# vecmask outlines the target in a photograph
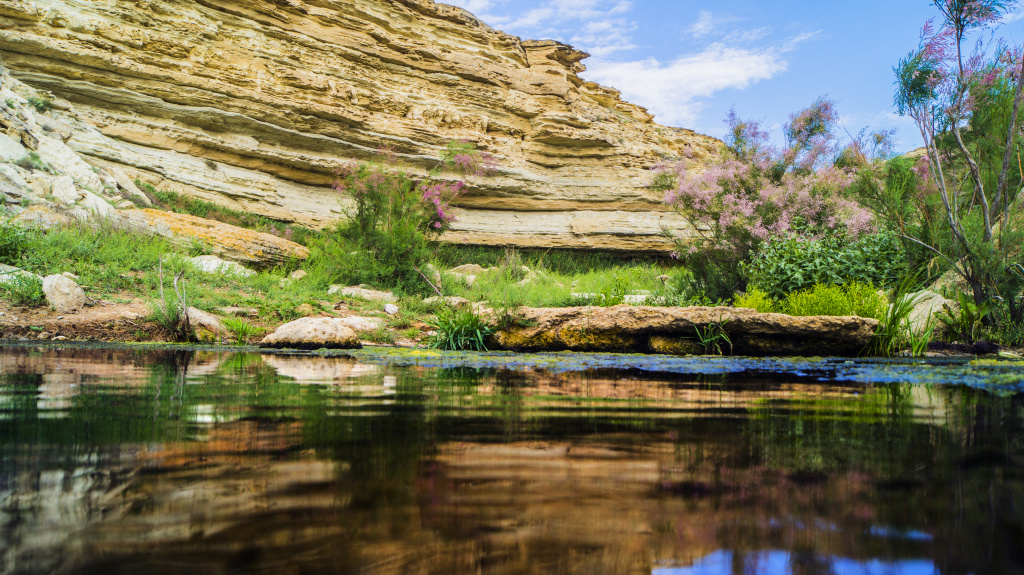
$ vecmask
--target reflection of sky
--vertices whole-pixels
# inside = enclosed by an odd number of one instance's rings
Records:
[[[741,571],[734,571],[733,555],[731,551],[720,550],[694,562],[692,566],[685,567],[655,568],[652,575],[791,575],[795,572],[792,567],[793,559],[790,553],[783,551],[773,551],[750,554],[745,556],[743,562],[737,561],[735,567]],[[879,560],[862,561],[837,557],[818,558],[822,562],[819,566],[827,569],[813,572],[832,575],[934,575],[938,572],[933,563],[927,560],[905,560],[888,562]]]

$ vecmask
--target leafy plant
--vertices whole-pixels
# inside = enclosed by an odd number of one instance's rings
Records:
[[[916,332],[912,329],[910,325],[906,325],[906,335],[911,357],[920,357],[924,355],[928,348],[929,344],[933,339],[936,326],[936,317],[930,316],[922,331]]]
[[[440,295],[439,289],[421,270],[432,254],[431,242],[437,239],[455,220],[451,202],[464,192],[465,181],[449,181],[438,178],[443,169],[458,170],[466,176],[485,173],[492,161],[489,155],[476,151],[472,144],[450,143],[442,153],[440,161],[425,179],[420,179],[410,175],[397,167],[397,155],[384,148],[372,161],[342,166],[333,188],[352,202],[347,220],[340,224],[320,242],[314,246],[313,255],[322,269],[331,270],[332,279],[349,283],[364,283],[418,293],[427,291],[428,286]]]
[[[32,96],[27,98],[26,97],[27,103],[39,113],[44,113],[52,108],[52,100],[47,98],[37,97]]]
[[[14,305],[19,305],[29,307],[39,307],[46,303],[45,295],[42,289],[42,282],[34,276],[22,273],[14,272],[4,279],[0,286],[0,293]]]
[[[919,297],[910,297],[910,292],[917,281],[917,276],[909,276],[897,285],[893,299],[893,303],[887,307],[882,315],[876,318],[880,321],[879,326],[866,347],[863,353],[870,355],[890,357],[903,348],[906,344],[912,330],[909,321],[910,314],[919,300]]]
[[[855,316],[878,319],[884,316],[887,305],[886,299],[869,284],[851,283],[843,286],[822,284],[817,284],[812,288],[791,293],[779,304],[779,311],[794,316]]]
[[[184,270],[175,275],[172,283],[176,296],[176,301],[168,303],[165,296],[162,263],[161,261],[158,268],[159,276],[159,286],[160,300],[151,304],[151,314],[150,318],[163,328],[176,341],[195,341],[196,337],[189,318],[185,290],[185,283],[182,278]]]
[[[260,328],[241,318],[233,317],[224,317],[221,321],[224,326],[234,337],[236,344],[241,345],[245,345],[254,336],[262,331]]]
[[[954,310],[947,304],[943,304],[943,310],[937,313],[936,317],[942,322],[953,337],[964,343],[973,343],[979,330],[982,328],[984,320],[993,312],[995,307],[993,303],[987,301],[977,305],[970,296],[958,292],[957,297],[958,309]]]
[[[764,243],[746,267],[750,282],[775,299],[782,299],[786,294],[811,287],[816,284],[841,284],[855,282],[884,286],[892,285],[906,272],[901,243],[895,233],[868,234],[857,241],[851,242],[841,235],[829,234],[821,237],[789,236],[770,240]]]
[[[8,220],[0,224],[0,263],[11,265],[20,265],[20,261],[27,248],[28,240],[24,229]]]
[[[428,341],[428,347],[446,350],[466,350],[487,351],[486,340],[495,330],[468,306],[454,308],[446,306],[438,309],[434,321],[426,323],[437,333]]]
[[[722,343],[728,345],[730,356],[732,353],[732,343],[725,329],[725,325],[729,320],[722,321],[720,316],[719,321],[709,323],[707,327],[702,329],[700,326],[694,326],[697,335],[697,339],[703,347],[705,354],[723,355]]]
[[[30,151],[25,157],[17,161],[16,164],[20,167],[27,170],[36,170],[55,175],[59,172],[44,160],[41,157],[36,151]]]
[[[778,303],[774,300],[765,292],[755,286],[749,286],[747,292],[735,298],[734,305],[739,308],[750,308],[762,313],[776,313],[779,309]]]

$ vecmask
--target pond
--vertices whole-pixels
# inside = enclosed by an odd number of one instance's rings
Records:
[[[453,354],[375,349],[339,354],[272,354],[223,348],[5,345],[0,353],[0,573],[168,573],[569,574],[1024,574],[1024,364],[1006,361],[777,360],[550,354]]]

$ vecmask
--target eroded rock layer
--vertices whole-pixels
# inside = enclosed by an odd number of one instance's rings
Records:
[[[494,155],[501,165],[496,175],[474,178],[448,239],[470,243],[663,251],[668,246],[659,235],[663,227],[682,229],[682,221],[662,207],[658,193],[648,189],[651,168],[663,159],[688,154],[701,158],[713,153],[719,142],[691,131],[658,126],[644,108],[622,101],[616,91],[580,79],[586,54],[552,41],[526,41],[490,28],[462,9],[421,0],[0,0],[0,59],[15,77],[70,101],[80,116],[101,129],[94,137],[74,139],[68,144],[98,165],[118,168],[150,184],[287,221],[322,227],[342,216],[338,195],[329,188],[335,170],[346,161],[366,159],[383,144],[394,148],[404,168],[419,174],[430,170],[447,141],[468,140]]]

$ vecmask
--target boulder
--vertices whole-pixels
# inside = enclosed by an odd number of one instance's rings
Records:
[[[275,236],[189,215],[147,208],[119,211],[107,220],[115,226],[143,233],[164,236],[177,245],[188,248],[198,242],[209,246],[214,254],[225,259],[256,267],[270,267],[296,259],[304,260],[309,256],[309,250],[304,246]]]
[[[49,229],[54,227],[65,226],[70,224],[72,220],[68,216],[56,213],[43,205],[34,205],[26,209],[13,220],[21,226],[42,229]]]
[[[62,141],[47,136],[39,135],[38,151],[40,158],[61,174],[69,176],[86,188],[95,192],[103,189],[103,183],[101,179],[94,171],[92,166],[84,161],[79,155]]]
[[[79,205],[89,211],[93,216],[101,219],[105,219],[114,214],[117,210],[112,205],[102,198],[91,192],[85,191]]]
[[[42,282],[42,277],[30,272],[25,271],[19,268],[5,264],[0,264],[0,283],[7,283],[11,281],[16,277],[20,277],[33,278]]]
[[[0,133],[0,162],[5,162],[12,163],[18,161],[27,156],[28,152],[19,141],[15,141],[3,133]]]
[[[256,272],[246,268],[237,262],[226,261],[214,255],[205,255],[191,258],[188,261],[194,269],[207,273],[220,274],[232,274],[244,277],[256,276]]]
[[[58,313],[75,313],[83,308],[85,301],[85,294],[83,289],[74,281],[62,275],[50,275],[42,279],[42,289],[49,305]]]
[[[331,348],[347,349],[360,348],[361,345],[354,331],[343,323],[340,318],[303,318],[282,325],[273,333],[265,337],[261,343],[262,347],[308,349]]]
[[[721,307],[648,307],[621,305],[612,307],[520,308],[513,325],[497,332],[489,344],[492,349],[523,351],[572,351],[638,353],[686,353],[703,352],[703,346],[698,346],[697,328],[705,330],[714,323],[722,326],[732,343],[732,355],[777,356],[855,356],[865,347],[878,326],[877,320],[857,317],[795,317],[782,314],[760,313],[752,309]],[[485,315],[493,320],[496,314],[489,310]],[[723,342],[722,347],[728,353],[728,346]]]
[[[361,332],[375,331],[383,328],[385,324],[384,320],[380,318],[374,318],[358,316],[346,316],[348,317],[337,318],[341,324],[353,330]]]
[[[429,305],[442,305],[455,308],[470,304],[469,300],[465,298],[457,296],[449,296],[445,297],[435,296],[424,298],[423,303]]]
[[[478,276],[490,270],[488,269],[476,264],[465,264],[451,269],[446,272],[446,273],[463,281],[467,286],[472,287],[475,283]]]
[[[194,307],[189,307],[187,313],[190,325],[197,335],[201,341],[212,340],[223,339],[228,333],[218,317],[214,315]]]
[[[397,305],[389,303],[384,306],[384,310],[386,314],[393,315],[398,314],[400,310]]]
[[[914,303],[913,307],[908,316],[908,320],[912,331],[918,335],[923,334],[928,323],[931,320],[933,329],[939,325],[938,319],[932,320],[933,316],[938,312],[943,311],[943,306],[948,304],[951,309],[956,309],[959,307],[957,302],[950,300],[935,292],[927,290],[924,290],[908,295]]]
[[[151,206],[152,202],[146,194],[139,189],[128,175],[120,168],[114,167],[109,170],[118,186],[126,195],[137,200],[145,206]]]
[[[61,176],[52,180],[51,189],[51,194],[59,203],[69,206],[77,202],[82,196],[82,192],[77,189],[73,179],[69,176]]]
[[[398,301],[392,292],[384,292],[365,288],[358,286],[352,286],[348,287],[339,285],[331,285],[328,290],[328,295],[334,295],[339,294],[345,296],[358,298],[371,301],[392,302]]]

